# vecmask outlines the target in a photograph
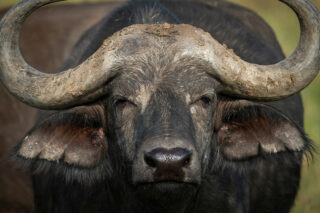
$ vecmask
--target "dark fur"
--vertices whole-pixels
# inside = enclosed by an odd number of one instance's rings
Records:
[[[213,109],[211,120],[215,119],[211,140],[206,147],[211,153],[207,163],[204,159],[201,185],[195,189],[188,185],[180,188],[162,196],[155,193],[146,185],[141,196],[141,190],[131,183],[132,157],[125,153],[138,147],[141,141],[150,134],[161,136],[164,132],[152,130],[162,128],[161,112],[162,106],[168,103],[176,107],[169,107],[172,116],[169,124],[162,123],[185,135],[177,135],[195,141],[196,129],[192,118],[181,101],[181,97],[176,96],[170,89],[175,86],[175,76],[165,76],[169,79],[166,85],[157,90],[157,95],[165,97],[162,102],[151,104],[144,114],[137,116],[138,120],[133,127],[135,131],[135,144],[128,148],[128,144],[118,142],[124,137],[119,129],[127,123],[116,123],[120,120],[126,121],[116,109],[125,107],[131,114],[135,113],[133,105],[112,95],[119,83],[116,79],[111,82],[109,93],[97,103],[104,109],[96,113],[91,113],[92,105],[84,106],[86,110],[80,113],[72,110],[65,112],[45,112],[39,115],[38,123],[31,133],[41,128],[49,129],[62,124],[81,130],[81,127],[103,128],[109,144],[108,153],[98,164],[88,167],[63,163],[63,156],[58,163],[39,159],[23,159],[16,153],[16,158],[33,171],[33,183],[37,212],[176,212],[222,212],[289,212],[294,200],[299,185],[301,160],[304,152],[308,152],[311,146],[303,131],[303,110],[300,96],[296,95],[281,101],[269,103],[253,103],[249,106],[242,105],[238,100],[217,94],[211,99],[200,99],[201,107],[207,104]],[[126,26],[137,23],[187,23],[201,28],[209,32],[221,43],[225,44],[244,60],[260,64],[270,64],[280,61],[284,57],[274,37],[267,40],[251,29],[240,19],[229,14],[226,8],[212,7],[203,3],[193,2],[165,1],[161,4],[156,1],[134,1],[122,7],[87,31],[79,41],[65,67],[74,67],[83,61],[97,49],[105,38]],[[222,146],[216,136],[224,122],[250,131],[262,130],[260,135],[267,140],[273,140],[272,132],[284,123],[289,123],[298,131],[305,145],[302,150],[287,150],[274,154],[266,153],[260,149],[257,155],[237,160],[231,160],[221,152]],[[181,80],[189,82],[205,72],[205,66],[189,60],[181,61],[184,66],[170,64],[170,58],[162,57],[158,60],[150,56],[142,64],[138,63],[119,65],[119,70],[129,70],[138,67],[153,70],[152,66],[154,62],[162,67],[167,66],[165,70],[188,70],[191,75]],[[128,88],[135,91],[137,86],[144,82],[153,80],[152,72],[148,76],[147,71],[140,76],[133,76]],[[252,138],[248,137],[248,143],[253,142]],[[184,195],[193,192],[193,197]],[[258,125],[262,126],[266,131],[259,129]],[[21,144],[16,147],[15,154],[19,149]],[[271,30],[266,27],[266,34]],[[148,135],[142,134],[148,130]],[[155,120],[159,121],[155,127]]]

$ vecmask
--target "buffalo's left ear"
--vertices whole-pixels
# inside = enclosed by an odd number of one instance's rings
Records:
[[[219,149],[226,158],[232,160],[242,160],[260,155],[271,154],[287,151],[302,151],[308,147],[307,139],[301,128],[300,128],[278,111],[270,107],[262,105],[247,102],[245,103],[241,102],[221,102],[218,106],[218,111],[216,117],[217,122],[215,126],[216,139]]]
[[[82,108],[83,109],[76,108],[68,111],[56,113],[41,121],[30,131],[16,148],[16,155],[26,160],[39,161],[46,161],[55,164],[65,164],[80,167],[87,168],[96,166],[106,154],[107,150],[107,142],[104,133],[99,113],[92,113],[96,110],[92,107]]]

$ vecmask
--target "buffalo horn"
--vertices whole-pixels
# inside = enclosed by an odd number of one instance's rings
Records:
[[[45,109],[61,109],[70,107],[93,100],[98,97],[103,93],[103,86],[112,76],[112,72],[107,69],[112,63],[112,53],[107,57],[97,57],[97,54],[108,56],[109,55],[98,51],[79,66],[56,74],[46,74],[39,71],[27,64],[20,53],[19,46],[19,35],[21,27],[26,18],[35,10],[41,6],[62,0],[23,0],[10,10],[0,22],[0,80],[10,93],[23,102],[34,107]],[[108,62],[103,59],[108,58]]]
[[[312,4],[310,0],[281,0],[294,10],[299,19],[301,31],[300,41],[296,49],[290,56],[276,64],[270,65],[261,65],[253,64],[243,61],[231,51],[217,44],[213,46],[216,57],[209,59],[213,69],[209,73],[221,82],[221,92],[228,95],[254,100],[263,101],[270,101],[282,99],[298,92],[307,86],[318,74],[320,66],[320,14],[316,7]]]

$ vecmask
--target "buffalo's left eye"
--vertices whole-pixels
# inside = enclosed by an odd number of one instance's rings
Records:
[[[213,106],[214,98],[212,98],[208,96],[203,96],[193,102],[190,107],[190,110],[191,114],[197,114],[199,113],[204,115],[208,113],[209,109],[211,109],[211,106]]]
[[[212,103],[212,99],[208,97],[204,96],[205,97],[201,97],[197,102],[201,104],[204,108],[208,108]]]
[[[202,108],[206,109],[210,107],[212,105],[213,101],[214,100],[210,97],[206,96],[202,96],[202,97],[196,100],[193,104],[194,105],[195,105]]]

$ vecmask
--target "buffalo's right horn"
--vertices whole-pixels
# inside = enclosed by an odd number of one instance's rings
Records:
[[[33,11],[42,6],[51,3],[60,1],[62,0],[23,0],[10,10],[3,18],[0,23],[0,80],[8,90],[12,94],[21,101],[27,104],[38,108],[47,109],[59,109],[71,107],[79,104],[84,103],[96,98],[102,94],[103,86],[113,74],[108,68],[112,65],[114,56],[112,51],[106,53],[102,50],[98,51],[79,66],[56,74],[47,74],[40,72],[27,64],[21,55],[19,48],[19,35],[22,24],[28,16]]]

